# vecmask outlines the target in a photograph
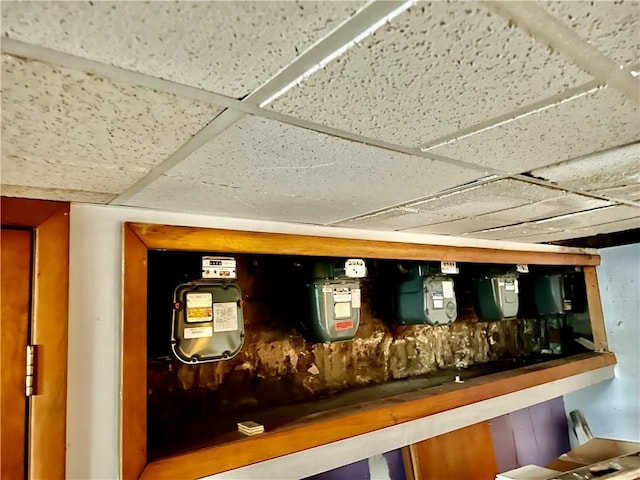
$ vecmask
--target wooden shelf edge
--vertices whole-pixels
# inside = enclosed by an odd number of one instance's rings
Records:
[[[448,410],[464,406],[616,364],[615,354],[609,352],[597,353],[593,352],[534,365],[472,379],[462,384],[451,383],[380,400],[378,404],[364,408],[358,406],[330,417],[267,433],[262,435],[157,460],[147,464],[140,478],[146,479],[195,478],[207,476],[296,452],[425,417]]]
[[[140,223],[126,223],[142,240],[148,248],[199,251],[216,251],[228,253],[239,253],[335,256],[336,251],[344,251],[345,255],[369,258],[434,261],[451,261],[485,263],[516,264],[520,263],[546,265],[596,266],[600,264],[600,255],[587,253],[547,252],[477,247],[436,245],[383,241],[258,232],[194,227],[161,225]]]

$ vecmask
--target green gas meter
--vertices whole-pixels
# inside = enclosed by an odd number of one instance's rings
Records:
[[[366,267],[363,259],[348,259],[343,266],[336,268],[332,262],[315,262],[313,270],[314,279],[308,286],[310,310],[310,316],[304,318],[302,328],[309,341],[326,343],[353,340],[359,326],[361,306],[361,291],[359,279],[366,275]]]
[[[516,272],[489,275],[475,279],[475,293],[474,297],[476,310],[479,319],[483,321],[493,321],[514,318],[517,316],[519,305],[519,292],[518,277]]]
[[[396,287],[397,322],[404,325],[423,324],[442,325],[454,322],[457,317],[457,306],[453,278],[438,272],[426,265],[419,264],[413,266],[402,275]]]

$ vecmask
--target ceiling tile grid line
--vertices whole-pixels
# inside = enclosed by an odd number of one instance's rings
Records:
[[[427,141],[421,148],[422,151],[430,151],[439,147],[486,131],[526,117],[557,106],[567,102],[572,101],[606,87],[606,84],[597,80],[593,80],[579,86],[571,88],[560,93],[546,98],[540,101],[528,104],[507,113],[470,126],[448,135]],[[633,71],[640,69],[640,64],[635,64],[630,67]]]
[[[548,12],[568,25],[582,37],[618,64],[626,66],[636,63],[640,60],[640,9],[637,0],[613,1],[581,1],[545,0],[540,2]]]
[[[256,104],[261,108],[275,99],[353,46],[358,40],[379,28],[389,19],[393,18],[411,6],[415,0],[399,1],[370,2],[304,51],[242,100],[241,104]],[[118,204],[126,201],[205,144],[215,139],[215,137],[245,115],[236,111],[224,112],[155,168],[142,179],[115,198],[111,203]]]
[[[473,230],[465,233],[471,235],[478,233],[485,233],[520,227],[523,226],[531,226],[540,225],[545,226],[546,223],[551,222],[555,222],[581,215],[594,213],[598,213],[601,211],[615,207],[615,205],[610,205],[608,206],[600,207],[587,210],[583,210],[579,211],[538,220],[522,221],[500,226]]]
[[[247,98],[263,107],[269,104],[302,82],[353,47],[360,41],[368,36],[415,4],[417,0],[386,0],[384,1],[371,1],[325,36],[298,56],[289,64],[285,66],[275,75],[252,92]]]
[[[521,175],[515,175],[509,176],[509,178],[558,190],[572,193],[596,199],[604,200],[635,207],[640,207],[640,202],[636,202],[620,198],[615,198],[609,195],[604,195],[582,189],[564,185],[526,175],[519,174]]]
[[[640,219],[640,210],[629,207],[623,207],[614,205],[581,211],[544,219],[518,223],[506,226],[468,232],[471,235],[475,233],[487,233],[509,228],[516,228],[522,226],[530,226],[546,228],[560,228],[552,226],[566,220],[577,220],[579,225],[582,223],[587,224],[579,228],[594,228],[615,221],[606,216],[616,210],[627,208],[627,213],[614,220]]]
[[[374,211],[351,217],[338,220],[332,224],[340,224],[365,220],[378,216],[397,209],[406,209],[410,210],[420,203],[431,200],[443,198],[458,193],[474,189],[481,185],[496,182],[505,179],[510,179],[515,180],[529,184],[542,186],[562,193],[570,193],[593,199],[607,201],[619,204],[639,207],[640,203],[624,199],[618,199],[608,195],[602,195],[571,186],[567,186],[524,175],[494,175],[468,184],[459,186],[452,189],[428,195],[418,199],[405,202]],[[496,210],[495,214],[502,210]]]
[[[543,111],[557,106],[567,102],[572,101],[606,87],[606,84],[597,80],[593,80],[584,84],[569,89],[536,102],[525,105],[507,113],[470,126],[448,135],[427,141],[420,149],[423,151],[429,151],[448,144],[489,130]],[[628,68],[634,71],[640,69],[640,64],[635,64]]]
[[[477,170],[454,167],[445,168],[426,158],[369,146],[255,116],[245,116],[218,136],[126,202],[130,206],[168,205],[172,197],[183,209],[188,207],[203,213],[230,214],[247,217],[326,223],[358,213],[374,210],[424,195],[425,192],[442,190],[473,181],[478,177]]]
[[[526,172],[640,140],[640,118],[637,105],[614,89],[607,87],[527,117],[437,148],[431,152],[495,168],[515,174]]]
[[[640,104],[640,79],[634,77],[631,70],[617,63],[581,37],[573,30],[548,12],[540,5],[530,2],[500,1],[484,1],[483,3],[497,13],[515,22],[518,27],[523,29],[543,44],[552,48],[591,75],[597,80],[618,90],[636,104]]]
[[[132,72],[108,65],[98,64],[92,61],[59,52],[52,52],[45,48],[30,45],[17,41],[5,39],[2,44],[3,50],[19,55],[48,59],[52,57],[59,63],[65,64],[85,71],[94,72],[135,84],[146,84],[151,88],[183,95],[220,104],[236,110],[257,114],[264,117],[356,141],[414,155],[421,155],[413,149],[378,141],[332,128],[299,119],[270,110],[268,110],[217,94],[203,91],[190,87]],[[439,155],[426,153],[424,157],[459,166],[478,167],[474,164]],[[499,172],[499,170],[491,169],[485,169],[484,173]],[[112,203],[117,203],[118,199]],[[584,193],[579,191],[575,193]]]
[[[278,111],[353,132],[411,146],[421,146],[428,140],[450,134],[469,126],[590,81],[592,77],[555,54],[550,53],[524,32],[473,2],[423,2],[403,15],[301,85],[276,101],[272,107]]]
[[[624,223],[627,229],[640,227],[640,210],[632,209],[628,207],[614,206],[600,208],[561,216],[557,218],[540,221],[528,222],[519,224],[476,231],[464,234],[463,236],[472,236],[482,238],[498,239],[503,238],[523,238],[535,236],[547,232],[554,236],[563,232],[588,230],[593,233],[599,233],[606,229],[606,225]],[[624,212],[619,212],[616,217],[613,210],[628,209]]]
[[[413,228],[403,230],[412,232],[455,235],[464,234],[473,231],[484,230],[491,228],[503,227],[520,223],[532,222],[536,220],[583,211],[591,210],[605,206],[614,205],[609,202],[598,200],[586,200],[576,195],[567,195],[558,197],[553,197],[531,204],[527,204],[496,212],[486,213],[472,217]]]
[[[159,3],[110,1],[90,2],[2,2],[2,36],[48,47],[71,54],[238,98],[242,98],[254,91],[293,59],[350,17],[367,3],[359,1],[313,1],[163,2]]]
[[[459,166],[480,169],[486,174],[490,172],[498,173],[498,170],[479,166],[467,162],[428,152],[422,152],[416,148],[391,143],[316,123],[264,108],[254,104],[212,92],[158,78],[65,53],[11,39],[2,39],[1,45],[3,53],[19,57],[23,57],[109,79],[115,81],[148,88],[153,90],[212,104],[247,114],[250,114],[349,140],[403,153],[414,155]]]
[[[532,199],[531,203],[522,203],[518,205],[512,205],[505,203],[502,208],[495,209],[489,212],[471,216],[467,215],[456,220],[462,222],[469,222],[476,219],[478,224],[490,219],[498,219],[499,226],[507,226],[550,218],[569,213],[576,213],[606,206],[610,206],[617,205],[613,202],[603,200],[583,198],[582,196],[568,193],[563,195],[559,194],[536,200]],[[558,214],[558,208],[553,208],[556,203],[566,203],[568,199],[574,200],[575,205],[569,205],[564,212]],[[413,228],[432,227],[446,227],[447,221],[436,223],[411,227]],[[508,219],[514,219],[510,224]],[[551,210],[545,207],[552,206]],[[399,230],[410,230],[408,228]],[[527,209],[527,213],[522,211]]]
[[[259,118],[274,120],[285,126],[293,126],[321,134],[327,134],[339,140],[347,140],[365,145],[370,145],[389,152],[398,152],[427,160],[436,160],[448,165],[447,169],[442,168],[442,174],[451,176],[452,166],[477,172],[465,183],[460,182],[457,186],[455,182],[439,185],[444,190],[440,192],[434,191],[425,196],[415,195],[415,200],[404,200],[394,203],[393,198],[387,196],[383,207],[374,208],[369,210],[369,214],[359,214],[354,217],[345,216],[345,220],[352,218],[362,218],[368,215],[381,214],[396,209],[406,209],[409,214],[414,210],[419,211],[420,204],[432,199],[441,198],[459,191],[470,191],[484,184],[506,179],[515,180],[542,188],[546,188],[556,192],[560,195],[565,192],[576,194],[590,200],[590,202],[585,200],[584,205],[579,202],[575,202],[575,207],[571,202],[563,204],[559,202],[556,212],[561,212],[563,207],[567,213],[533,221],[528,217],[524,222],[496,227],[485,230],[474,230],[482,232],[499,232],[503,229],[512,228],[513,232],[508,235],[521,235],[525,237],[533,237],[532,233],[541,231],[556,232],[565,225],[553,223],[576,218],[588,218],[578,215],[592,210],[597,211],[604,208],[586,208],[587,205],[595,205],[597,201],[605,202],[610,201],[618,203],[620,207],[625,205],[637,207],[640,203],[637,196],[629,192],[633,185],[621,182],[598,182],[584,186],[575,182],[572,178],[568,178],[540,175],[542,178],[536,178],[521,174],[525,172],[535,175],[548,167],[559,166],[563,168],[575,161],[582,161],[584,156],[589,158],[590,154],[584,155],[577,154],[572,157],[561,156],[556,158],[549,157],[542,166],[537,165],[535,169],[522,165],[522,171],[494,167],[490,165],[483,165],[476,163],[480,157],[459,156],[455,154],[449,156],[447,151],[439,150],[427,152],[418,152],[419,148],[400,145],[386,140],[377,136],[373,138],[355,132],[333,127],[329,124],[326,125],[302,118],[298,118],[293,115],[289,115],[270,109],[261,108],[260,105],[265,105],[271,98],[266,95],[268,89],[262,91],[265,95],[261,102],[257,94],[260,90],[260,86],[268,85],[268,81],[260,83],[257,89],[253,89],[251,94],[242,101],[216,93],[210,92],[190,86],[177,84],[171,81],[150,77],[149,75],[125,71],[124,76],[131,79],[134,85],[139,82],[158,85],[160,93],[166,88],[181,91],[185,97],[207,98],[206,103],[229,108],[223,114],[211,117],[213,120],[199,132],[210,128],[211,139],[217,142],[219,136],[226,133],[229,128],[233,126],[248,113],[255,115]],[[299,175],[303,175],[310,180],[316,179],[325,182],[323,173],[325,168],[335,169],[333,161],[328,160],[324,161],[318,157],[314,160],[300,156],[301,162],[286,163],[279,167],[277,162],[272,164],[268,162],[262,164],[263,158],[259,155],[252,157],[254,164],[247,165],[253,170],[257,169],[268,173],[271,168],[274,174],[279,176],[281,171],[285,178],[295,178],[298,174],[290,175],[300,170]],[[322,204],[317,202],[325,202],[330,198],[320,194],[321,190],[312,195],[308,195],[302,190],[298,193],[287,192],[285,188],[282,192],[280,205],[291,204],[300,201],[301,205],[297,212],[298,217],[292,216],[290,220],[322,223],[322,207],[316,219],[310,219],[309,212]],[[168,163],[161,173],[171,172],[175,166],[182,166],[181,161],[186,161],[190,155],[205,147],[209,142],[205,140],[206,135],[201,135],[199,139],[197,133],[171,153],[166,159],[174,163]],[[289,87],[296,84],[303,78],[305,74],[314,69],[313,62],[309,62],[305,65],[300,64],[294,69],[288,70],[289,65],[282,68],[275,76],[280,75],[281,82],[274,82],[271,96],[276,96]],[[598,79],[574,88],[570,88],[547,98],[555,98],[563,105],[570,103],[579,103],[586,97],[591,98],[594,92],[585,91],[581,93],[580,88],[592,84],[595,90],[601,83]],[[487,124],[493,120],[493,124],[486,127],[498,128],[502,126],[501,122],[526,114],[526,105],[521,108],[515,109],[503,115],[487,120]],[[356,206],[355,197],[347,195],[340,200],[344,203],[335,203],[335,212],[346,212]],[[206,184],[233,192],[232,182],[228,182],[223,179],[209,178]],[[177,185],[176,193],[181,190],[188,191],[198,177],[191,178],[174,176],[173,179],[181,179],[181,185]],[[247,204],[246,212],[257,211],[251,209],[256,207],[259,200],[259,196]],[[389,165],[400,167],[411,162],[400,161],[397,164],[392,160],[393,156],[385,155],[390,160]],[[108,65],[101,65],[99,69],[111,70],[109,75],[113,75],[115,70],[122,69]],[[430,167],[426,162],[422,173],[431,170],[435,176],[439,169]],[[106,198],[109,194],[101,194],[99,186],[95,188],[94,195],[96,199],[102,195]],[[461,139],[460,132],[465,135],[473,132],[464,129],[453,133],[458,135],[457,140]],[[380,161],[385,158],[384,152],[372,152]],[[53,195],[63,195],[61,189],[54,189],[48,194]],[[140,183],[141,187],[152,185],[154,179],[150,177],[146,183]],[[202,193],[206,192],[208,201],[212,200],[204,182]],[[21,186],[7,185],[9,189],[20,190]],[[247,130],[245,136],[250,138],[253,130]],[[544,109],[547,111],[557,108],[557,104]],[[616,139],[615,130],[611,130],[611,139]],[[334,221],[327,222],[328,226],[344,220]],[[546,99],[542,99],[536,104],[543,109],[545,105],[538,105]],[[621,136],[622,141],[629,141],[628,136]],[[613,143],[603,144],[603,147],[615,146]],[[50,63],[52,58],[46,57],[45,62]],[[345,141],[343,155],[349,142]],[[325,207],[332,209],[333,204],[329,203]],[[85,65],[94,61],[85,59]],[[578,98],[567,101],[575,94]],[[477,127],[482,124],[475,124],[468,128]],[[244,201],[240,194],[237,201]],[[524,206],[532,206],[539,202],[535,202]],[[529,108],[537,103],[529,103]],[[359,161],[353,164],[349,169],[353,168]],[[303,182],[298,184],[298,188],[303,186]],[[73,192],[73,189],[67,189],[66,192]],[[42,196],[46,193],[42,187]],[[367,206],[367,202],[363,202],[362,206]],[[548,202],[544,205],[550,205],[554,202]],[[631,65],[626,60],[624,65]],[[589,132],[588,120],[586,131]],[[255,172],[247,172],[254,176]],[[5,51],[4,40],[3,42],[3,51]],[[432,140],[429,145],[435,145]],[[32,189],[37,187],[23,187]],[[577,211],[570,211],[573,207]],[[181,150],[184,146],[189,148]],[[274,208],[279,202],[273,204]],[[302,77],[297,75],[302,72]],[[418,170],[423,170],[421,165]],[[451,177],[446,181],[451,182]],[[304,69],[310,66],[310,70]],[[579,126],[583,123],[575,123]],[[293,142],[289,146],[294,147]],[[288,159],[294,159],[290,155]],[[556,182],[554,178],[560,178]],[[610,88],[604,90],[606,93]],[[463,232],[470,235],[470,232]],[[404,3],[396,2],[400,5]],[[41,47],[31,47],[37,49]],[[459,175],[461,180],[463,175]],[[599,89],[598,94],[602,93]],[[617,111],[612,110],[613,114]],[[340,27],[331,27],[335,29]],[[64,53],[60,55],[69,55]],[[531,113],[529,117],[535,114]],[[336,151],[340,150],[339,146]],[[229,210],[232,214],[234,211]],[[394,197],[397,199],[402,197]],[[206,209],[206,201],[204,204]],[[325,209],[325,213],[329,211]],[[276,208],[273,212],[277,212]],[[133,76],[128,73],[133,73]]]
[[[26,58],[105,78],[114,81],[147,88],[155,91],[167,93],[193,100],[208,103],[222,107],[239,109],[240,100],[225,95],[169,80],[89,59],[39,45],[32,44],[9,38],[2,38],[0,45],[3,54]]]
[[[437,160],[456,165],[462,164],[466,166],[467,162],[457,162],[454,160],[432,154],[424,155],[411,149],[399,146],[389,145],[369,139],[356,137],[354,138],[347,134],[331,129],[327,129],[329,134],[341,137],[347,137],[351,140],[367,144],[373,144],[384,148],[409,154],[418,155],[427,158],[435,156]],[[89,65],[89,69],[85,64],[83,70],[88,70],[91,72],[99,71],[105,74],[103,66],[108,70],[116,70],[115,78],[122,79],[123,74],[130,74],[129,76],[125,75],[128,80],[134,79],[133,84],[146,83],[139,80],[147,80],[143,75],[132,72],[124,72],[120,69],[110,66],[94,65]],[[9,45],[3,44],[3,47],[7,50],[17,54],[28,54],[45,58],[48,58],[50,52],[44,51],[37,52],[33,55],[33,48],[16,41],[11,41]],[[285,115],[263,109],[266,117],[275,117],[276,120],[285,120],[290,124],[303,123],[303,127],[310,128],[317,131],[325,130],[323,126],[306,125],[304,121],[300,121],[292,118],[281,118]],[[76,59],[67,54],[60,54],[62,61],[61,63],[70,64],[77,67],[78,63],[84,64],[91,63],[96,63],[82,59]],[[258,107],[246,104],[233,99],[228,99],[224,98],[223,100],[229,100],[233,107],[237,108],[240,106],[248,111],[253,112],[262,110]],[[234,110],[230,110],[216,117],[221,119],[234,114]],[[118,204],[124,201],[122,197],[113,199],[110,203]],[[169,84],[169,87],[179,86],[163,80],[158,81],[162,84]],[[219,95],[215,94],[211,94],[215,101],[221,100]],[[221,128],[218,126],[222,132],[227,126],[233,122],[229,122]],[[162,88],[161,90],[175,91],[175,88]],[[141,181],[145,184],[152,183],[145,178]],[[202,98],[202,95],[188,95],[191,97]],[[208,129],[216,126],[216,124],[204,128]],[[187,89],[193,90],[192,87],[184,87]],[[192,141],[190,147],[195,146]],[[472,164],[472,168],[479,168]],[[198,92],[207,95],[207,92]],[[38,47],[37,50],[45,50]],[[151,85],[155,88],[159,85]],[[484,175],[486,171],[480,172]]]
[[[209,125],[208,130],[218,129],[222,131],[233,123],[227,119],[236,112],[239,118],[246,113],[292,125],[352,141],[438,161],[454,166],[472,168],[479,171],[479,176],[484,176],[497,170],[487,168],[428,152],[421,152],[417,149],[369,138],[323,125],[311,122],[260,107],[254,104],[234,99],[217,93],[209,92],[185,85],[112,66],[61,52],[11,39],[2,39],[2,51],[7,54],[29,58],[93,75],[136,86],[141,86],[155,91],[164,92],[189,99],[193,99],[224,107],[230,110],[217,116],[219,122],[227,118],[223,126]],[[197,139],[184,150],[197,146],[203,139]],[[126,197],[114,199],[111,203],[116,204]],[[178,163],[183,157],[167,164]],[[145,184],[151,183],[145,180]]]
[[[486,230],[488,223],[492,227],[502,227],[597,208],[615,204],[608,201],[596,199],[507,178],[468,188],[445,196],[440,196],[399,209],[388,209],[375,216],[364,217],[343,222],[339,226],[350,226],[383,227],[389,229],[404,231],[414,231],[421,228],[428,233],[466,233],[473,230]],[[463,229],[458,232],[459,226]]]
[[[427,152],[437,148],[489,130],[526,117],[557,106],[563,103],[572,101],[604,87],[605,85],[594,80],[585,84],[572,88],[561,93],[521,107],[497,117],[492,118],[465,128],[446,136],[430,140],[420,147],[420,151]]]
[[[626,231],[640,228],[640,219],[625,219],[623,220],[617,220],[590,227],[566,230],[559,232],[550,233],[541,235],[539,233],[534,235],[519,236],[515,238],[510,239],[514,241],[531,243],[536,242],[546,242],[546,243],[564,240],[580,238],[609,233]]]
[[[531,171],[531,177],[568,187],[577,188],[588,192],[610,197],[629,200],[640,204],[640,142],[634,142],[623,146],[598,152]]]
[[[201,148],[210,142],[219,134],[223,132],[246,114],[235,110],[226,109],[188,140],[140,179],[109,202],[114,205],[120,205],[124,204],[136,194],[150,185],[168,171],[183,162],[187,157]]]
[[[2,160],[1,169],[3,182],[12,185],[117,194],[143,176],[162,158],[171,153],[206,124],[210,118],[220,112],[221,108],[181,97],[107,79],[33,60],[2,54]]]
[[[465,192],[486,184],[509,178],[506,174],[502,175],[492,174],[488,176],[479,178],[471,182],[460,185],[430,194],[379,209],[349,217],[343,218],[324,225],[329,226],[347,223],[359,220],[365,220],[383,215],[387,212],[399,209],[404,209],[410,213],[415,205],[423,203],[428,200],[444,198],[461,192]]]

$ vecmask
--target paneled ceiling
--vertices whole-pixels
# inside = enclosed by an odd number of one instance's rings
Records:
[[[450,2],[382,1],[58,2],[2,1],[2,124],[1,191],[3,195],[120,205],[351,228],[438,234],[538,243],[640,228],[640,5],[639,1]]]

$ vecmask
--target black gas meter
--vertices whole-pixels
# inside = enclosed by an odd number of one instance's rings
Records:
[[[171,344],[175,356],[184,363],[193,364],[223,360],[235,356],[241,349],[244,339],[243,302],[240,288],[232,281],[236,276],[235,259],[226,257],[203,257],[203,278],[195,281],[182,284],[175,289]]]

